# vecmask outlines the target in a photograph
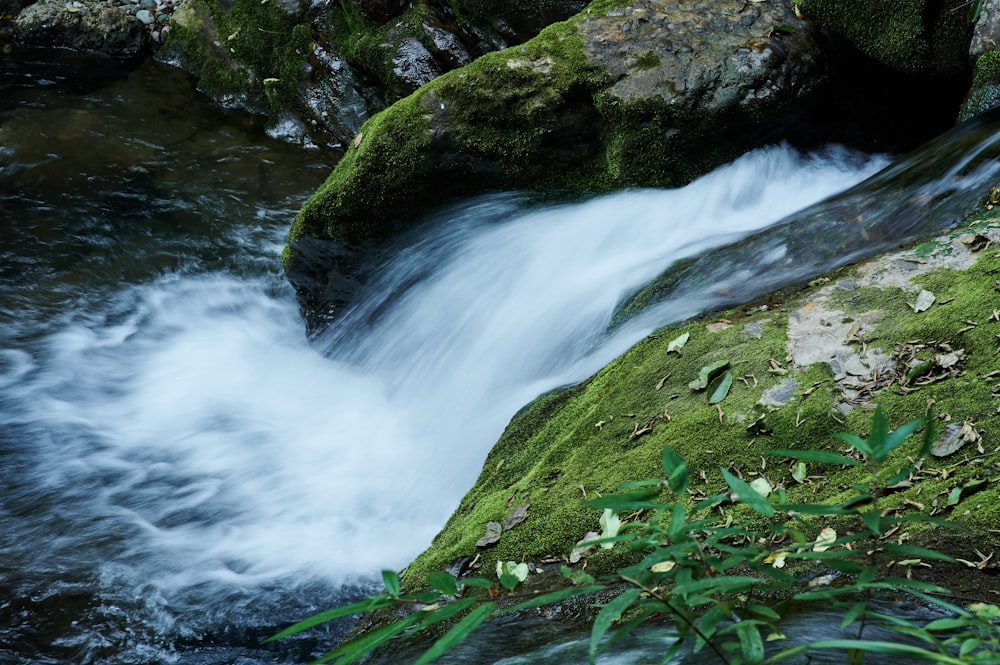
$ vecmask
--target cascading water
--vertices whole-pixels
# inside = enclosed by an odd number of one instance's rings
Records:
[[[0,196],[6,217],[0,240],[0,661],[16,663],[300,663],[330,644],[338,628],[265,648],[257,642],[278,627],[362,593],[380,568],[402,566],[431,541],[477,473],[489,447],[518,408],[546,389],[583,379],[652,327],[692,312],[663,305],[654,320],[605,334],[616,307],[674,261],[726,246],[872,174],[885,161],[835,149],[804,157],[786,146],[758,150],[680,190],[626,192],[580,204],[528,211],[514,195],[489,196],[454,207],[429,223],[419,240],[390,255],[370,293],[321,338],[307,343],[291,291],[280,272],[279,251],[290,217],[329,170],[321,154],[303,167],[303,151],[269,141],[239,119],[220,117],[193,97],[186,81],[150,65],[97,92],[75,91],[48,80],[13,86],[0,111]]]

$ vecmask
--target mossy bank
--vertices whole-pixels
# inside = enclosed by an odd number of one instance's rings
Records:
[[[773,295],[754,304],[656,331],[582,384],[544,395],[518,413],[489,455],[481,475],[429,549],[404,571],[407,584],[422,587],[431,571],[449,568],[489,575],[499,561],[529,561],[543,568],[567,562],[575,546],[590,531],[600,532],[599,513],[583,500],[616,491],[623,482],[660,477],[661,448],[668,444],[687,462],[692,472],[691,500],[725,491],[720,466],[749,480],[764,477],[773,488],[786,490],[791,501],[833,502],[851,495],[863,472],[810,462],[806,476],[793,477],[794,467],[766,454],[771,449],[847,450],[831,433],[843,431],[865,434],[875,403],[882,406],[895,426],[925,414],[932,405],[943,442],[947,436],[954,450],[927,459],[916,476],[883,501],[901,514],[921,509],[957,522],[964,530],[944,534],[901,531],[893,536],[914,542],[931,542],[959,557],[977,561],[976,549],[986,554],[997,548],[1000,396],[1000,256],[1000,223],[986,210],[963,229],[818,279],[801,292]],[[726,398],[710,405],[707,393],[689,386],[705,366],[725,362],[734,380]],[[618,551],[597,549],[583,560],[591,572],[610,572],[623,563]],[[484,546],[485,525],[527,511],[527,518],[504,531],[495,543]],[[915,455],[916,443],[898,454]],[[883,470],[887,478],[897,470],[890,464]],[[736,519],[755,519],[749,511]],[[935,297],[929,306],[924,291]]]

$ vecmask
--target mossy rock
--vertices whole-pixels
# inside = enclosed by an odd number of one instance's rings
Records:
[[[908,74],[941,77],[960,74],[968,69],[968,53],[972,35],[972,25],[968,22],[967,2],[928,0],[795,0],[796,7],[801,14],[847,39],[869,57],[894,69]]]
[[[748,4],[738,0],[721,0],[711,5],[645,0],[629,2],[595,2],[573,19],[552,25],[524,45],[480,57],[470,65],[441,76],[370,120],[325,184],[305,204],[293,223],[285,256],[286,273],[297,288],[306,318],[313,323],[339,304],[331,299],[345,275],[326,258],[388,239],[430,207],[457,197],[493,190],[530,189],[550,196],[591,194],[632,186],[677,186],[785,132],[790,119],[817,100],[814,94],[825,80],[813,32],[780,0]],[[322,242],[337,243],[336,249],[322,249]]]
[[[960,112],[959,119],[964,121],[984,113],[1000,105],[1000,51],[991,50],[978,57],[976,63],[972,86]]]
[[[660,458],[664,444],[674,449],[690,467],[690,500],[727,492],[720,468],[740,473],[748,480],[761,477],[786,492],[789,502],[830,503],[853,497],[855,483],[867,481],[865,469],[809,463],[809,478],[793,478],[790,466],[766,454],[769,449],[809,449],[842,452],[846,445],[830,434],[849,431],[866,437],[874,404],[881,404],[894,427],[925,414],[932,403],[938,428],[968,425],[976,434],[963,449],[925,460],[912,483],[881,499],[885,507],[904,513],[920,507],[962,525],[964,532],[909,532],[905,536],[966,558],[972,545],[985,552],[995,549],[1000,487],[995,479],[1000,462],[1000,377],[996,371],[998,318],[995,302],[1000,259],[985,243],[1000,241],[1000,222],[985,210],[964,229],[835,273],[774,306],[739,308],[657,330],[582,384],[544,395],[517,413],[485,462],[481,475],[431,546],[404,570],[407,585],[422,588],[430,572],[476,559],[479,575],[490,576],[498,561],[531,561],[544,567],[559,566],[588,531],[599,531],[600,511],[585,505],[584,499],[615,492],[623,482],[662,478]],[[734,379],[729,394],[715,405],[688,384],[703,367],[725,360]],[[502,533],[498,543],[477,547],[487,521],[501,522],[513,508],[529,504],[527,519]],[[586,560],[590,573],[611,572],[628,560],[627,552],[598,550]],[[934,291],[938,301],[928,309],[916,312],[913,304],[919,290]],[[733,518],[765,528],[766,519],[749,511],[735,513]],[[915,377],[911,370],[919,360],[930,360],[935,369]],[[917,453],[916,437],[897,452],[900,460]],[[885,481],[898,470],[891,461],[880,470]],[[681,335],[689,336],[679,351],[668,350]]]

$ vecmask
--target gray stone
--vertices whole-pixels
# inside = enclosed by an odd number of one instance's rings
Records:
[[[155,20],[152,12],[147,9],[143,9],[136,12],[136,18],[146,25],[152,24]]]
[[[75,50],[98,53],[118,58],[132,58],[141,54],[148,48],[149,38],[143,23],[120,8],[111,4],[86,0],[67,6],[65,0],[42,0],[24,9],[15,19],[15,41],[24,46],[67,48]]]
[[[974,63],[981,56],[990,51],[1000,49],[1000,4],[1000,0],[984,0],[979,16],[975,24],[973,35],[970,45],[969,52],[970,62]]]

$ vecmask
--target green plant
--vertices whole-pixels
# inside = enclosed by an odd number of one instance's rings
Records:
[[[845,651],[849,663],[859,663],[868,652],[947,663],[1000,663],[1000,607],[977,602],[964,609],[947,600],[948,590],[913,578],[892,576],[890,570],[910,570],[924,560],[954,561],[949,555],[892,538],[901,525],[952,526],[948,522],[922,513],[903,515],[882,508],[886,498],[913,474],[936,440],[930,414],[890,431],[884,411],[875,409],[868,439],[847,432],[833,435],[851,448],[840,452],[780,449],[768,453],[793,464],[792,478],[799,482],[807,464],[865,468],[868,479],[855,485],[852,497],[833,505],[789,502],[786,490],[760,478],[748,483],[730,469],[720,468],[723,492],[693,502],[688,495],[689,468],[669,446],[662,450],[663,477],[623,484],[620,492],[586,502],[601,512],[602,537],[589,543],[628,552],[631,563],[598,580],[584,570],[561,567],[569,586],[518,603],[502,594],[515,591],[528,575],[527,566],[513,562],[497,563],[497,582],[480,577],[455,578],[444,571],[430,574],[428,591],[403,595],[397,574],[384,571],[385,593],[310,617],[268,639],[272,640],[297,633],[328,620],[392,606],[413,606],[414,612],[344,643],[316,662],[350,663],[401,635],[446,622],[451,625],[416,662],[429,663],[469,635],[488,618],[557,603],[602,591],[617,591],[613,599],[597,607],[591,630],[590,659],[593,663],[600,648],[625,637],[645,622],[668,623],[674,640],[662,659],[666,663],[684,646],[696,652],[710,648],[720,662],[735,665],[778,662],[816,650]],[[783,638],[778,625],[792,603],[806,602],[837,606],[842,612],[841,629],[853,629],[855,638],[818,641],[768,654],[764,645]],[[871,603],[875,594],[911,595],[950,614],[923,625],[879,610]],[[891,464],[889,456],[923,426],[920,452],[901,463]],[[901,643],[865,639],[865,629],[877,623],[909,639]],[[816,585],[816,566],[841,574],[848,583]]]

